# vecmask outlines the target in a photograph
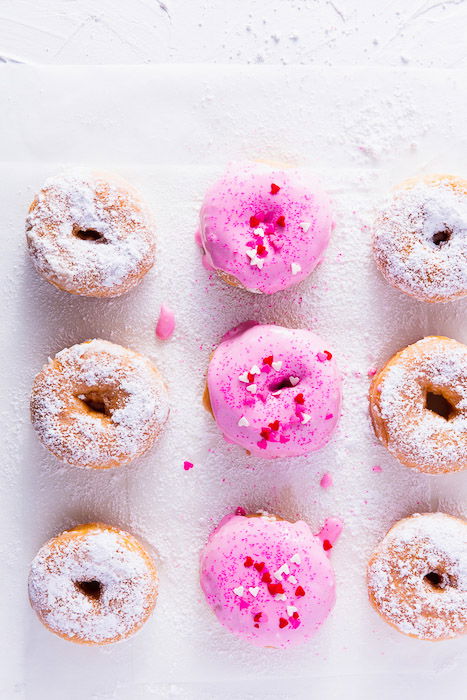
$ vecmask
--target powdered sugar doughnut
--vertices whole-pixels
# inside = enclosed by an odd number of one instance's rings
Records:
[[[391,529],[370,558],[367,575],[370,602],[384,620],[401,632],[412,637],[433,641],[452,638],[467,633],[467,521],[442,513],[417,514],[399,521]]]
[[[27,244],[36,270],[48,281],[60,289],[75,294],[94,297],[114,297],[122,294],[138,284],[154,263],[155,248],[152,217],[136,191],[125,182],[113,176],[85,170],[73,170],[47,180],[31,204],[26,223]]]
[[[221,623],[236,635],[257,646],[284,648],[303,643],[313,636],[332,610],[335,600],[335,585],[334,574],[320,536],[314,536],[306,523],[301,521],[293,523],[267,514],[256,516],[229,515],[225,518],[211,535],[201,555],[200,570],[200,582],[208,603]],[[335,538],[340,533],[340,523],[331,523]],[[332,543],[324,539],[329,554]]]
[[[149,360],[135,352],[107,341],[94,339],[63,350],[47,363],[35,378],[31,398],[31,412],[32,422],[42,443],[58,458],[72,465],[102,469],[125,464],[148,450],[161,433],[169,413],[167,389],[159,373]]]
[[[373,247],[376,263],[387,280],[402,291],[419,299],[430,302],[444,302],[467,295],[467,180],[445,175],[435,175],[406,181],[393,194],[377,217],[374,227]]]
[[[78,526],[51,539],[39,550],[31,565],[28,586],[31,605],[41,621],[50,631],[67,640],[87,645],[100,645],[120,641],[135,633],[146,621],[154,609],[158,591],[158,578],[153,560],[140,543],[132,535],[112,527],[96,523]]]
[[[258,163],[233,164],[220,180],[211,187],[206,195],[201,209],[199,238],[204,251],[204,261],[206,266],[213,269],[227,282],[254,292],[271,294],[297,283],[307,277],[322,259],[329,240],[333,224],[327,197],[316,182],[310,188],[297,170],[283,170]]]
[[[429,336],[395,354],[373,379],[370,389],[370,413],[376,435],[394,456],[405,465],[424,472],[435,473],[458,471],[467,468],[467,347],[452,339],[436,336]]]
[[[266,458],[302,455],[321,448],[327,444],[338,420],[341,401],[341,379],[335,362],[324,341],[307,329],[290,329],[273,325],[260,325],[248,321],[234,329],[224,337],[211,358],[207,378],[207,398],[214,417],[226,440],[242,446],[254,455]]]

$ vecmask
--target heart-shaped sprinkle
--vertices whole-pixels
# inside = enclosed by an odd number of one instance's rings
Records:
[[[258,257],[263,258],[261,257],[266,257],[268,253],[266,248],[263,244],[259,244],[256,249],[256,250]]]
[[[250,594],[255,597],[257,596],[260,589],[258,588],[260,587],[250,587],[249,590]]]
[[[288,620],[282,617],[280,618],[279,619],[279,628],[281,628],[281,629],[287,626],[288,626],[289,623]]]
[[[193,463],[192,463],[188,461],[184,461],[184,470],[187,471],[193,468],[194,467]]]
[[[302,424],[304,424],[308,423],[311,419],[311,415],[303,412],[301,414],[301,420]]]
[[[254,563],[254,568],[259,572],[260,572],[264,569],[265,565],[265,563],[264,562]]]
[[[294,612],[297,612],[297,608],[294,606],[290,605],[286,607],[287,613],[287,614],[290,618],[292,616]]]
[[[275,361],[271,363],[272,368],[277,371],[280,371],[281,367],[282,369],[283,361],[278,360],[280,361]]]
[[[274,195],[278,193],[279,192],[281,188],[275,184],[273,182],[271,185],[270,193]]]
[[[303,405],[304,403],[304,398],[303,393],[298,393],[300,394],[296,395],[294,399],[295,403]],[[247,389],[249,388],[248,386]]]
[[[270,583],[273,581],[269,572],[265,572],[262,577],[261,580],[262,582],[266,583]]]
[[[248,391],[252,394],[256,394],[257,390],[257,385],[255,384],[251,384],[247,386],[246,389]]]
[[[288,577],[287,580],[289,582],[292,584],[296,584],[297,582],[297,580],[295,576],[292,575]]]
[[[269,424],[269,428],[273,431],[276,432],[279,430],[280,424],[278,420],[275,420],[275,421]]]
[[[311,222],[300,222],[299,225],[302,230],[306,233],[309,229],[311,225]]]
[[[255,622],[259,622],[261,618],[262,614],[261,612],[257,613],[256,613],[253,618]]]
[[[261,222],[260,221],[256,216],[251,216],[249,222],[251,228],[257,228]]]
[[[265,364],[271,366],[273,363],[273,357],[272,355],[263,359],[263,364]]]
[[[276,221],[277,226],[281,227],[281,228],[285,227],[285,217],[280,215]]]
[[[238,424],[238,426],[241,427],[247,427],[249,426],[249,422],[245,416],[243,416],[239,419]]]
[[[302,597],[305,596],[305,592],[302,586],[298,586],[295,591],[295,595],[298,597]]]
[[[274,577],[280,581],[283,575],[284,574],[288,574],[290,573],[288,565],[285,563],[274,573]]]
[[[268,440],[270,437],[270,432],[271,432],[269,428],[263,428],[260,433],[260,436],[266,440]]]
[[[331,550],[333,546],[329,540],[327,539],[326,538],[323,542],[323,549],[326,551]]]
[[[268,591],[269,591],[271,595],[281,594],[285,593],[282,585],[279,581],[278,583],[272,583],[268,584]]]
[[[290,558],[290,562],[294,563],[299,564],[301,563],[301,559],[299,554],[297,553],[296,553]]]
[[[254,562],[254,560],[249,556],[248,555],[245,559],[244,563],[244,567],[246,567],[247,568],[252,566]]]
[[[291,376],[289,378],[290,383],[292,386],[296,386],[299,383],[300,379],[299,377]]]
[[[293,276],[297,275],[301,270],[302,269],[300,264],[295,262],[292,262],[291,265],[291,271]]]
[[[244,383],[249,383],[248,374],[246,371],[238,377],[239,381],[243,382]]]
[[[260,368],[256,365],[252,365],[254,366],[250,369],[250,374],[253,375],[259,375],[261,372]]]
[[[242,596],[244,592],[244,586],[241,585],[233,589],[233,592],[238,596]]]
[[[285,601],[287,600],[287,596],[284,594],[278,594],[275,596],[275,600],[278,601]]]
[[[327,360],[331,360],[332,358],[332,353],[326,350],[324,350],[324,354],[326,355]]]
[[[261,227],[257,227],[255,230],[255,235],[260,237],[263,238],[264,238],[265,234],[265,230]]]
[[[261,449],[266,449],[268,444],[268,442],[264,439],[261,440],[257,442],[257,446]]]

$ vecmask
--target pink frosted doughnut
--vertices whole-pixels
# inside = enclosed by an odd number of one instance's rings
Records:
[[[329,240],[333,224],[328,199],[318,184],[312,183],[312,190],[297,170],[283,170],[258,163],[232,164],[222,178],[210,188],[206,195],[201,209],[199,238],[204,251],[204,262],[207,267],[215,270],[225,281],[253,292],[271,294],[297,283],[307,277],[322,259]]]
[[[226,440],[242,446],[256,456],[267,458],[302,455],[319,449],[327,444],[338,420],[341,402],[341,378],[335,362],[325,343],[316,335],[305,329],[290,329],[273,325],[259,325],[253,322],[247,322],[230,331],[222,340],[211,358],[207,378],[208,398],[213,415]]]
[[[335,601],[335,585],[334,574],[325,550],[330,550],[341,529],[341,523],[335,519],[326,520],[325,529],[330,539],[323,539],[321,533],[315,537],[306,523],[302,521],[294,523],[265,514],[254,516],[232,515],[226,517],[212,533],[201,555],[200,570],[200,582],[208,603],[221,623],[233,633],[257,646],[283,648],[297,645],[311,638],[330,613]]]

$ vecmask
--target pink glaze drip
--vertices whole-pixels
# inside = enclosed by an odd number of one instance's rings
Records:
[[[244,447],[253,454],[265,458],[302,455],[322,448],[329,440],[339,418],[341,399],[341,378],[334,359],[323,341],[310,331],[303,329],[289,329],[273,325],[260,325],[248,322],[229,332],[215,351],[209,365],[207,381],[212,410],[216,421],[226,440]],[[317,356],[325,356],[325,362]]]
[[[331,474],[327,473],[322,476],[320,483],[321,488],[328,488],[332,486],[333,484],[333,480]]]
[[[338,518],[333,517],[325,520],[323,527],[315,536],[323,543],[323,547],[325,548],[327,556],[330,556],[330,551],[341,534],[343,527],[343,522]]]
[[[161,340],[165,340],[169,339],[172,335],[174,331],[175,327],[175,317],[173,311],[164,305],[162,305],[156,327],[156,336]]]
[[[335,583],[333,571],[319,538],[315,537],[306,523],[302,521],[294,523],[284,520],[276,520],[272,516],[250,517],[231,515],[223,519],[211,536],[201,555],[200,570],[200,582],[208,603],[222,625],[238,636],[257,646],[284,648],[303,643],[313,636],[332,610],[335,600]]]
[[[281,170],[262,164],[249,162],[241,164],[232,164],[222,178],[210,188],[205,197],[200,213],[200,230],[196,235],[197,242],[201,240],[205,267],[222,271],[238,280],[242,286],[249,290],[267,294],[271,294],[297,283],[307,277],[322,259],[330,237],[333,223],[328,200],[318,184],[313,183],[311,191],[297,170]],[[274,195],[271,191],[271,183],[277,184],[281,189]],[[255,250],[258,254],[252,259],[250,254]]]

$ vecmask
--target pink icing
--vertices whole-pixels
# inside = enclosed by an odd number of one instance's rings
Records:
[[[172,335],[174,331],[175,327],[175,319],[173,311],[164,305],[162,305],[156,327],[156,335],[159,339],[164,340],[169,339]]]
[[[273,325],[259,325],[248,322],[229,332],[215,351],[209,365],[207,380],[210,399],[215,420],[227,441],[240,445],[255,455],[265,458],[300,455],[322,448],[329,440],[339,417],[341,398],[341,379],[335,362],[324,341],[310,331],[303,329],[290,329]],[[318,360],[318,354],[325,355],[326,361]]]
[[[293,523],[266,515],[251,518],[233,515],[224,519],[212,534],[201,555],[200,582],[208,603],[221,623],[235,634],[258,646],[289,647],[302,643],[311,638],[330,613],[335,601],[335,583],[333,570],[319,539],[313,535],[308,525],[302,521]]]
[[[232,165],[220,180],[212,186],[206,195],[200,213],[200,230],[197,234],[197,240],[201,239],[204,255],[205,266],[209,269],[216,269],[233,276],[248,290],[271,294],[297,283],[306,278],[322,259],[329,240],[333,224],[327,197],[315,182],[311,192],[298,171],[272,168],[263,164],[249,163]],[[273,183],[280,188],[278,192],[272,194],[271,187]]]

